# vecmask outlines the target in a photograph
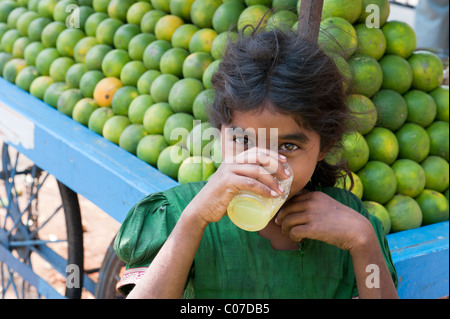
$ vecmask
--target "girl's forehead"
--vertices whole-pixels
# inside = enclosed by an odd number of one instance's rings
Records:
[[[278,129],[279,132],[291,133],[306,130],[298,122],[298,118],[295,118],[291,115],[284,113],[278,112],[272,108],[266,108],[262,109],[252,110],[246,112],[238,111],[232,111],[232,121],[225,127],[235,127],[243,129],[243,130],[251,128],[256,130],[262,128],[271,129]]]

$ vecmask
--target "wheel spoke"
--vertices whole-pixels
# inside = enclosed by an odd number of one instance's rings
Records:
[[[62,210],[63,206],[62,203],[51,215],[32,232],[31,231],[31,236],[34,237],[38,232],[41,229],[55,216],[58,212]]]

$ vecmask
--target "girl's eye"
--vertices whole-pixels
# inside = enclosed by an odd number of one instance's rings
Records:
[[[280,146],[280,150],[285,151],[293,151],[299,149],[299,147],[297,145],[289,143],[286,143]]]

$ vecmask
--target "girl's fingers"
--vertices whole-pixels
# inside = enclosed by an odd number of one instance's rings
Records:
[[[308,209],[311,198],[311,194],[312,193],[308,192],[307,193],[303,193],[294,197],[287,202],[283,206],[278,213],[275,222],[278,225],[282,225],[285,218],[289,215],[306,211]]]
[[[270,174],[265,170],[265,168],[257,165],[247,164],[240,164],[233,167],[233,172],[238,175],[251,178],[256,180],[268,187],[278,195],[283,194],[284,190],[280,187],[278,181]]]
[[[286,158],[283,156],[278,154],[278,152],[271,151],[270,149],[260,149],[255,147],[239,154],[235,157],[234,161],[241,164],[246,163],[259,165],[264,167],[268,174],[275,175],[281,180],[286,179],[290,177],[289,171],[284,168],[283,164],[286,163]]]
[[[235,187],[236,187],[240,190],[249,191],[267,198],[274,198],[279,196],[279,194],[271,188],[265,184],[261,183],[259,180],[249,177],[236,175],[236,179],[233,183]]]

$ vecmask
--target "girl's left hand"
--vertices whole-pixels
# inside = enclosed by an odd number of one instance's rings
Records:
[[[303,238],[308,238],[322,241],[344,250],[349,250],[365,243],[366,237],[371,227],[370,221],[362,215],[325,194],[321,192],[307,192],[294,197],[287,202],[279,212],[275,221],[277,225],[282,226],[282,232],[287,235],[295,242],[300,242]]]

